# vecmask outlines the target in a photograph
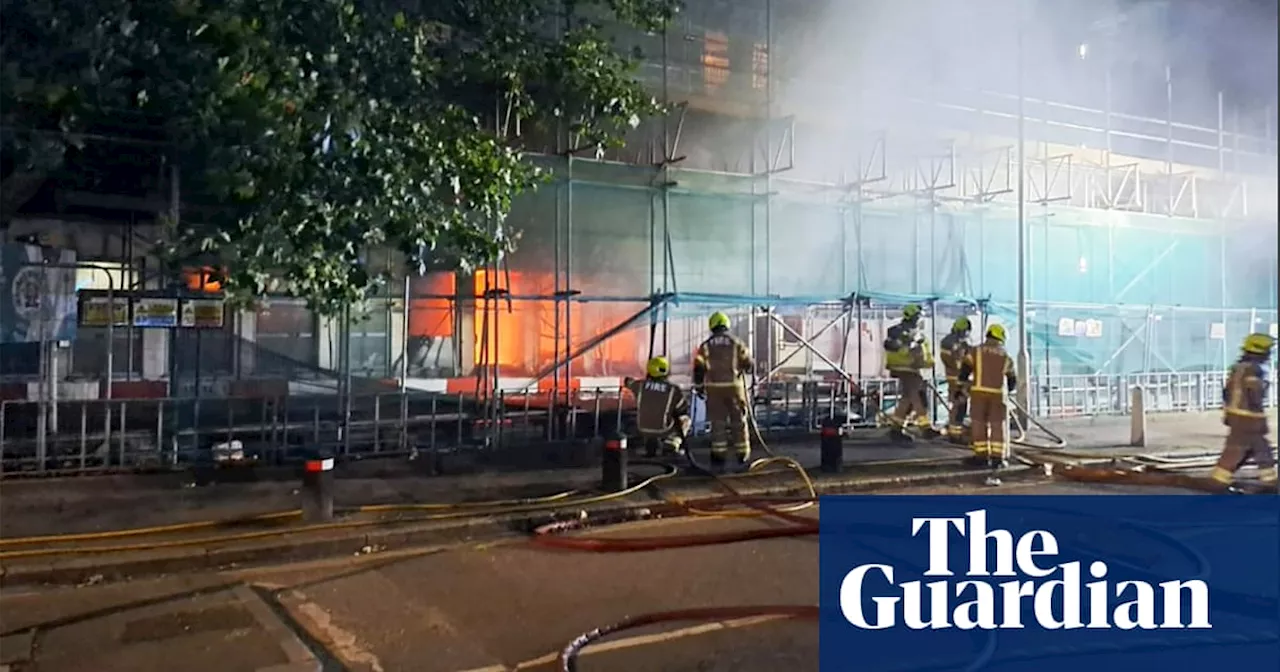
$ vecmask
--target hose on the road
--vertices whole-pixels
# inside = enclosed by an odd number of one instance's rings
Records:
[[[701,608],[653,613],[631,618],[609,625],[597,628],[578,636],[565,647],[559,656],[563,672],[578,672],[577,659],[583,648],[600,639],[619,632],[672,622],[719,622],[739,619],[772,617],[786,619],[818,620],[819,608],[810,606],[778,605],[765,606]]]
[[[197,546],[218,543],[255,540],[308,533],[406,523],[457,519],[480,515],[501,516],[525,513],[537,513],[565,507],[593,505],[627,497],[678,474],[677,468],[663,464],[662,471],[620,491],[578,498],[566,498],[556,495],[550,500],[510,500],[464,504],[426,504],[386,505],[380,512],[399,510],[409,511],[434,510],[438,513],[387,520],[381,519],[351,520],[278,529],[194,538],[152,541],[106,546],[87,546],[43,548],[19,550],[0,550],[0,560],[68,555],[117,553]],[[242,525],[248,521],[270,521],[301,514],[299,512],[285,512],[246,519],[227,521],[206,521],[168,526],[79,534],[16,538],[0,540],[0,548],[24,545],[52,544],[125,538],[207,529],[222,526]],[[652,464],[637,461],[637,466]]]

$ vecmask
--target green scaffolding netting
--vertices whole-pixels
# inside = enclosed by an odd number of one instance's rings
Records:
[[[909,302],[936,304],[941,318],[986,308],[991,317],[1013,328],[1017,323],[1017,219],[1011,206],[931,206],[906,197],[851,204],[840,193],[799,193],[780,178],[765,186],[760,179],[672,171],[675,187],[657,188],[655,172],[613,165],[576,164],[572,180],[562,179],[519,201],[509,223],[522,233],[519,250],[505,262],[513,274],[546,279],[559,276],[561,289],[571,288],[584,297],[610,297],[640,311],[651,294],[673,297],[645,321],[698,321],[716,309],[773,306],[779,315],[836,309],[853,294],[885,310],[863,319],[889,319],[889,308]],[[1033,207],[1027,211],[1027,319],[1030,356],[1037,370],[1080,374],[1219,369],[1234,358],[1239,341],[1250,331],[1268,331],[1276,321],[1276,247],[1273,228],[1225,231],[1219,223],[1059,206]],[[617,306],[577,325],[580,334],[599,333],[626,318],[625,309]]]

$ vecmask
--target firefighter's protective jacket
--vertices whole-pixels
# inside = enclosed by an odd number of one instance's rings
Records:
[[[1249,432],[1259,432],[1265,434],[1269,431],[1265,409],[1265,401],[1268,389],[1266,370],[1257,360],[1245,357],[1234,364],[1228,373],[1227,381],[1223,391],[1223,423],[1230,427]]]
[[[885,366],[891,372],[905,372],[918,373],[921,369],[932,368],[934,362],[922,330],[917,325],[900,322],[889,328],[884,344],[885,352]]]
[[[1015,390],[1017,385],[1017,378],[1012,360],[1007,353],[1003,345],[997,341],[989,339],[981,345],[970,350],[963,359],[958,376],[959,382],[966,383],[972,378],[972,384],[969,389],[972,394],[1003,396],[1006,389],[1011,392]]]
[[[965,357],[973,347],[967,340],[965,333],[953,331],[943,338],[940,344],[940,355],[945,371],[946,380],[950,383],[958,382],[960,370]]]
[[[740,385],[740,378],[753,372],[754,364],[748,349],[742,341],[726,331],[721,331],[714,334],[698,347],[694,359],[694,373],[693,380],[695,385],[711,387],[726,387]]]
[[[689,417],[690,411],[687,397],[680,387],[662,379],[647,378],[643,379],[626,379],[625,386],[635,396],[637,405],[637,427],[642,434],[651,435],[661,435],[669,433],[681,426],[681,419]]]

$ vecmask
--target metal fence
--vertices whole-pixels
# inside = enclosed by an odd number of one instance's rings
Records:
[[[483,400],[466,395],[380,393],[344,396],[306,396],[81,400],[56,402],[10,401],[0,402],[0,475],[70,473],[149,469],[176,469],[228,460],[250,459],[269,465],[290,464],[317,450],[350,458],[403,456],[426,452],[483,452],[545,442],[586,441],[632,430],[633,408],[629,396],[616,387],[579,390],[569,395],[499,394]],[[1220,408],[1224,374],[1215,373],[1040,377],[1032,380],[1030,410],[1036,416],[1050,419],[1124,414],[1130,411],[1131,389],[1144,387],[1148,412],[1195,412]],[[762,384],[753,391],[755,421],[764,437],[804,436],[832,417],[854,427],[875,427],[878,415],[897,403],[897,383],[891,379],[868,379],[857,385],[844,381]],[[706,430],[701,407],[694,402],[695,432]],[[935,403],[935,422],[945,421],[945,409]],[[1268,404],[1274,409],[1277,395],[1273,383]]]

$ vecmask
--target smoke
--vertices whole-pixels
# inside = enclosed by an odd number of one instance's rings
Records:
[[[981,108],[975,89],[1012,94],[1019,90],[1019,65],[1024,95],[1067,106],[1103,110],[1109,102],[1112,113],[1163,120],[1171,115],[1174,122],[1214,129],[1219,124],[1218,93],[1223,92],[1226,131],[1275,138],[1276,92],[1276,8],[1240,0],[1169,2],[1110,0],[1080,0],[1067,3],[1042,0],[1004,0],[881,2],[830,2],[816,3],[803,17],[784,6],[777,11],[775,49],[785,60],[777,104],[783,114],[819,109],[846,109],[850,118],[867,130],[886,128],[910,133],[947,122],[929,115],[910,99],[931,100]],[[1038,128],[1027,129],[1033,140]]]

